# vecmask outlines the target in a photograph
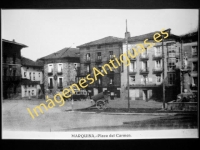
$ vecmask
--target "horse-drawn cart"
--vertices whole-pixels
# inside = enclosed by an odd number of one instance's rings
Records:
[[[98,93],[98,94],[93,96],[92,98],[95,103],[96,108],[98,108],[100,110],[106,109],[107,107],[107,105],[109,101],[108,100],[108,96],[106,92],[100,92],[102,93]]]

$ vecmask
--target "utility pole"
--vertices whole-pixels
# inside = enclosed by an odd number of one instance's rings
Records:
[[[164,39],[162,34],[162,48],[163,62],[163,109],[165,109],[165,65],[164,60],[165,62],[164,48],[163,43]]]
[[[129,66],[127,66],[127,90],[128,104],[128,113],[130,110],[130,99],[129,96],[130,98],[129,93]],[[125,32],[126,40],[126,47],[127,57],[128,55],[128,39],[129,37],[127,29],[127,19],[126,22],[126,34]]]
[[[162,55],[163,59],[163,62],[162,60],[163,64],[163,109],[165,109],[165,80],[166,82],[165,77],[165,60],[164,47],[164,38],[162,33],[162,53],[163,57]],[[162,31],[164,32],[168,32],[169,34],[168,36],[170,36],[170,32],[171,29],[167,29],[167,30]]]

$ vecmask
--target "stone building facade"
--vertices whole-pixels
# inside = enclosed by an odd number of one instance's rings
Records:
[[[120,54],[122,54],[122,46],[123,40],[124,39],[115,37],[109,36],[104,38],[97,40],[78,46],[79,49],[80,47],[80,74],[76,77],[80,78],[85,77],[89,74],[91,74],[91,77],[94,77],[92,72],[94,67],[100,71],[102,71],[101,68],[104,64],[109,64],[110,59],[118,58],[119,58]],[[120,97],[121,76],[120,74],[121,72],[121,68],[119,67],[115,70],[114,67],[112,71],[108,71],[108,74],[104,76],[99,75],[97,80],[92,84],[89,84],[87,88],[86,88],[89,92],[91,95],[95,95],[103,91],[110,91],[113,96]]]
[[[144,100],[148,101],[150,99],[158,100],[162,101],[163,90],[162,86],[165,81],[166,98],[166,102],[170,100],[175,99],[177,94],[180,93],[180,54],[181,46],[177,36],[171,34],[168,38],[164,39],[163,45],[164,49],[164,57],[162,51],[162,42],[157,43],[154,41],[153,36],[156,33],[161,33],[159,32],[154,32],[139,36],[131,37],[128,38],[128,50],[135,49],[140,49],[142,48],[136,44],[142,44],[146,50],[144,53],[138,55],[136,58],[132,59],[130,57],[131,63],[129,66],[129,82],[130,88],[129,92],[130,96],[129,96],[131,100]],[[127,67],[124,67],[124,71],[121,74],[121,94],[123,99],[127,99]],[[156,44],[151,48],[147,48],[149,45],[144,44],[144,40],[148,39],[148,43],[154,43]],[[127,46],[125,41],[123,47],[123,53],[127,53]],[[164,81],[163,78],[163,66],[165,72]],[[164,58],[164,66],[163,63],[163,57]]]
[[[2,43],[2,58],[3,58],[2,62],[2,66],[3,84],[3,99],[17,98],[21,98],[21,49],[27,47],[26,45],[19,43],[18,43],[13,40],[13,41],[4,40],[3,38]]]
[[[61,91],[65,88],[69,87],[71,84],[75,83],[76,78],[78,69],[80,64],[78,63],[80,62],[79,57],[79,49],[75,48],[65,48],[61,50],[47,56],[40,58],[39,60],[43,61],[44,65],[44,87],[45,95],[51,94],[53,95]]]

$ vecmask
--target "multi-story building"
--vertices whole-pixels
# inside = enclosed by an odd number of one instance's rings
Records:
[[[61,91],[65,88],[69,87],[71,84],[75,83],[76,78],[78,70],[80,64],[79,53],[79,49],[75,48],[65,48],[63,49],[58,51],[47,56],[43,57],[37,60],[43,61],[44,65],[44,83],[45,95],[50,94],[48,93],[54,94]]]
[[[43,92],[42,88],[43,86],[43,63],[38,61],[36,62],[24,57],[22,57],[21,60],[22,67],[21,68],[21,73],[22,77],[21,84],[21,92],[22,98],[33,97],[42,98]]]
[[[133,53],[132,48],[138,49],[139,48],[137,44],[142,44],[146,50],[144,53],[140,54],[135,58],[130,60],[132,62],[129,66],[129,87],[130,99],[135,100],[146,100],[153,99],[162,100],[163,92],[163,82],[165,83],[166,97],[166,101],[170,100],[175,99],[177,94],[180,93],[180,71],[179,67],[180,63],[180,57],[181,47],[178,41],[178,37],[172,34],[164,40],[163,44],[164,52],[162,50],[162,42],[158,42],[158,43],[154,41],[153,37],[155,33],[161,33],[158,31],[138,36],[132,37],[128,36],[128,31],[125,35],[128,40],[128,47],[124,41],[123,48],[123,53],[127,53],[127,46]],[[127,99],[127,67],[124,67],[124,71],[121,74],[121,94],[123,99]],[[148,45],[144,44],[144,40],[146,40],[147,38],[149,43],[155,43],[155,46],[151,48],[147,48]],[[163,75],[163,66],[164,68],[164,78]],[[162,63],[164,58],[164,64]]]
[[[189,73],[188,78],[185,78],[185,80],[188,79],[188,81],[182,81],[185,82],[181,84],[185,85],[183,84],[185,83],[189,84],[189,89],[192,92],[197,94],[198,88],[198,43],[197,45],[198,37],[198,32],[193,32],[195,33],[187,34],[181,37],[182,43],[183,43],[182,47],[183,51],[182,49],[183,60],[182,64],[183,66],[187,65],[188,70],[189,68]],[[184,64],[185,60],[187,64]],[[184,89],[182,87],[182,93]]]
[[[21,84],[20,86],[21,80],[21,49],[27,47],[26,45],[19,43],[18,43],[13,40],[14,41],[10,41],[3,39],[2,42],[2,46],[3,50],[2,54],[3,62],[2,73],[3,71],[3,97],[4,99],[11,98],[17,98],[21,97]]]
[[[102,71],[101,67],[105,64],[109,64],[110,59],[113,59],[114,57],[119,58],[120,54],[122,54],[122,46],[123,40],[124,39],[111,36],[110,36],[97,40],[78,46],[79,49],[80,47],[80,74],[76,77],[79,78],[86,77],[89,73],[93,78],[93,74],[92,70],[94,67]],[[102,77],[101,75],[97,76],[98,79],[92,84],[89,84],[87,88],[86,89],[90,94],[91,95],[96,95],[96,94],[106,90],[112,92],[110,93],[114,95],[112,96],[120,97],[121,76],[120,78],[121,69],[120,66],[119,68],[115,69],[114,68],[111,72],[108,68],[108,74]]]

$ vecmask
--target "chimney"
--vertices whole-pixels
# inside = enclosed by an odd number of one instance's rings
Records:
[[[13,42],[15,42],[15,40],[13,38]]]
[[[126,27],[125,38],[127,39],[131,36],[130,33],[129,31],[128,33],[127,26],[127,19],[126,21]]]

